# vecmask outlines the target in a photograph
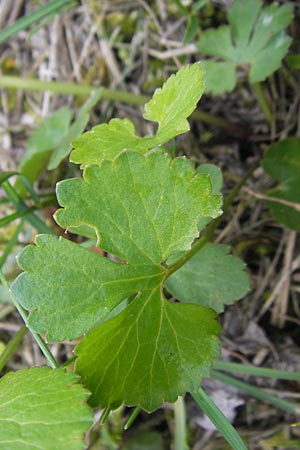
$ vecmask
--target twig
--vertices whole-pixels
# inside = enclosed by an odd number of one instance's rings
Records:
[[[282,204],[286,206],[290,207],[299,212],[300,210],[300,203],[297,203],[282,199],[270,196],[265,195],[254,191],[247,187],[245,187],[242,189],[254,197],[263,200],[276,203]]]

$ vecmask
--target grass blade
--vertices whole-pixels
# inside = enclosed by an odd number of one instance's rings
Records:
[[[242,439],[238,433],[229,421],[201,387],[197,393],[190,393],[196,402],[203,411],[208,417],[232,448],[234,450],[248,450]]]
[[[39,21],[43,19],[48,17],[49,15],[53,15],[59,13],[62,9],[66,9],[67,5],[69,7],[77,4],[77,1],[71,0],[54,0],[34,11],[21,18],[16,22],[0,31],[0,43],[7,41],[11,37],[20,31],[24,30]]]
[[[19,346],[23,338],[27,333],[28,332],[28,328],[24,324],[15,335],[9,342],[6,346],[4,351],[1,353],[0,358],[0,372],[2,371],[6,364],[17,349]]]
[[[234,363],[219,361],[214,362],[214,368],[222,371],[239,373],[249,375],[253,375],[261,377],[274,378],[278,379],[287,380],[300,381],[300,372],[292,372],[274,369],[268,368],[259,367],[248,364]]]
[[[271,394],[260,388],[251,385],[247,383],[230,376],[224,374],[217,371],[212,371],[212,377],[224,383],[231,385],[244,392],[245,392],[258,399],[270,403],[278,408],[293,414],[300,415],[300,405],[296,405],[292,403],[275,396],[276,395]]]
[[[41,233],[54,234],[54,231],[49,227],[37,216],[34,213],[30,212],[30,208],[26,204],[20,197],[8,181],[1,183],[6,194],[12,203],[19,212],[20,213],[27,212],[26,220],[35,228]]]

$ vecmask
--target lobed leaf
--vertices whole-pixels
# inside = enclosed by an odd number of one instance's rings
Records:
[[[211,184],[207,174],[196,175],[191,163],[182,157],[172,161],[166,154],[154,153],[146,157],[133,153],[123,153],[113,162],[103,161],[101,165],[86,168],[83,179],[78,178],[62,181],[57,188],[58,202],[65,207],[56,213],[56,219],[61,226],[66,228],[86,225],[95,230],[98,237],[98,245],[104,250],[120,258],[124,263],[112,261],[66,240],[46,235],[37,237],[35,246],[26,247],[18,257],[19,265],[25,272],[19,276],[12,286],[13,292],[20,304],[32,312],[28,322],[38,333],[47,332],[48,341],[58,341],[75,338],[87,332],[106,317],[123,299],[144,289],[148,290],[160,283],[166,275],[161,263],[177,252],[187,250],[198,233],[197,226],[200,217],[207,216],[215,217],[220,214],[220,195],[211,195]],[[115,180],[113,191],[111,187],[111,180]]]
[[[268,194],[276,198],[300,204],[300,138],[288,138],[270,146],[265,153],[264,158],[261,164],[264,170],[272,177],[280,183]],[[300,212],[293,208],[283,204],[272,202],[267,202],[272,215],[278,222],[282,223],[287,227],[293,230],[300,231]]]
[[[0,380],[0,449],[19,450],[45,449],[50,450],[79,450],[84,448],[83,435],[93,423],[93,416],[86,403],[89,393],[78,382],[79,377],[72,373],[67,373],[60,369],[51,369],[47,367],[26,369],[8,373]]]
[[[249,67],[249,79],[251,83],[262,81],[280,67],[281,62],[287,51],[292,39],[283,31],[291,22],[293,15],[293,5],[288,2],[280,6],[274,4],[263,8],[262,0],[235,0],[228,11],[229,26],[223,25],[216,29],[209,29],[203,32],[197,46],[205,54],[218,58],[221,61],[203,61],[207,72],[207,90],[215,94],[233,90],[236,84],[236,69],[240,66]],[[216,75],[220,72],[219,79]]]
[[[27,309],[32,310],[29,321],[35,331],[46,332],[50,341],[76,337],[94,328],[77,348],[78,358],[77,369],[86,385],[93,391],[93,404],[116,407],[121,403],[136,404],[149,411],[156,408],[163,400],[172,401],[186,390],[195,390],[218,352],[216,334],[220,331],[212,312],[196,305],[172,304],[163,297],[162,288],[168,270],[165,262],[174,254],[189,249],[198,232],[197,227],[200,218],[204,216],[217,217],[220,213],[221,197],[213,194],[208,174],[196,174],[192,164],[184,158],[171,159],[167,154],[154,152],[144,156],[137,153],[123,152],[113,161],[103,160],[100,166],[89,166],[84,171],[84,178],[65,180],[57,185],[58,202],[64,207],[56,213],[56,220],[62,227],[81,227],[85,225],[95,230],[99,247],[118,258],[118,263],[65,240],[46,236],[37,236],[36,245],[23,250],[19,258],[20,264],[26,272],[18,277],[12,287],[16,299]],[[115,310],[127,296],[134,299],[118,314]],[[119,388],[113,381],[120,377]],[[126,373],[129,363],[132,370]],[[91,370],[90,362],[97,370]]]
[[[225,245],[208,243],[180,269],[171,275],[166,282],[166,288],[172,295],[182,302],[193,303],[211,308],[219,313],[224,311],[224,305],[232,303],[245,295],[249,288],[249,280],[245,270],[245,265],[240,259],[229,254],[230,248]]]
[[[158,147],[180,134],[187,132],[189,128],[187,117],[192,113],[201,97],[204,90],[204,73],[199,62],[189,66],[183,67],[178,71],[176,75],[172,75],[164,84],[162,88],[156,89],[152,98],[145,106],[144,118],[158,123],[158,129],[156,135],[142,137],[138,136],[133,123],[127,119],[113,119],[107,124],[102,124],[85,133],[77,139],[73,141],[74,150],[71,154],[71,161],[85,165],[92,164],[99,164],[102,159],[112,160],[123,150],[145,153],[151,148]]]

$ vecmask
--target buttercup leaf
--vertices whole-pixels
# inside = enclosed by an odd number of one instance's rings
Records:
[[[236,69],[240,66],[249,67],[249,79],[252,84],[264,80],[280,66],[282,59],[286,54],[292,39],[283,31],[291,22],[293,15],[293,5],[287,2],[281,6],[274,4],[263,8],[262,0],[235,0],[229,9],[228,14],[229,26],[223,25],[216,29],[209,29],[203,32],[197,46],[204,54],[218,58],[220,61],[205,61],[207,90],[215,94],[233,90],[236,84]],[[220,75],[218,79],[216,75],[219,69]]]
[[[6,374],[0,381],[0,450],[29,450],[36,449],[59,450],[79,450],[84,448],[83,435],[93,423],[92,413],[86,403],[89,393],[78,382],[79,377],[71,373],[67,373],[61,369],[53,370],[47,367],[21,370]]]
[[[35,246],[28,247],[20,255],[20,264],[25,271],[14,283],[13,292],[19,302],[26,308],[33,311],[30,318],[31,327],[40,332],[46,332],[49,340],[71,339],[89,331],[94,326],[76,350],[78,354],[77,370],[81,375],[86,386],[92,390],[92,404],[116,407],[121,403],[136,404],[149,411],[156,408],[163,400],[173,401],[187,390],[195,390],[218,352],[217,336],[219,329],[213,313],[197,305],[172,304],[163,297],[162,289],[168,270],[165,262],[174,254],[189,249],[194,238],[198,235],[197,225],[201,216],[217,217],[220,213],[221,197],[213,194],[208,174],[196,174],[192,164],[184,158],[171,159],[166,153],[153,153],[144,156],[137,153],[123,152],[113,161],[103,161],[100,165],[86,167],[83,178],[66,180],[58,184],[57,193],[59,202],[64,208],[55,213],[57,222],[64,228],[86,225],[95,230],[99,247],[121,260],[116,262],[66,241],[48,236],[38,236]],[[109,320],[104,318],[127,297],[133,298],[129,306]],[[112,373],[121,378],[121,387],[112,389]],[[121,358],[129,362],[120,364]],[[112,178],[115,186],[111,190]],[[131,368],[128,374],[128,363]]]
[[[103,249],[130,263],[125,265],[111,261],[63,239],[47,236],[37,236],[36,245],[25,248],[19,257],[19,264],[25,271],[13,285],[13,292],[24,307],[33,311],[29,321],[38,332],[48,332],[48,340],[52,341],[75,338],[86,332],[107,314],[124,298],[140,290],[143,285],[146,290],[153,279],[155,283],[165,275],[160,263],[168,258],[170,254],[187,249],[198,232],[195,225],[199,216],[214,216],[219,214],[220,197],[210,195],[211,187],[207,174],[196,177],[192,166],[187,160],[179,158],[171,162],[170,158],[162,154],[153,154],[145,158],[136,154],[124,153],[114,163],[104,162],[100,168],[96,166],[85,169],[85,181],[81,179],[68,180],[59,184],[57,193],[59,201],[65,208],[56,214],[57,219],[64,228],[86,224],[95,229]],[[116,180],[113,192],[109,187],[112,178]]]
[[[137,135],[134,125],[129,119],[113,119],[107,124],[102,124],[95,127],[77,139],[73,141],[74,150],[71,154],[71,161],[76,163],[87,164],[99,164],[102,159],[114,159],[121,151],[125,150],[138,152],[143,154],[152,148],[160,146],[180,134],[187,132],[189,129],[187,118],[193,111],[202,95],[204,90],[204,73],[199,62],[195,64],[181,68],[176,75],[172,75],[165,83],[162,88],[156,90],[152,98],[145,106],[145,111],[144,118],[158,123],[158,132],[153,136],[149,136],[141,137]]]

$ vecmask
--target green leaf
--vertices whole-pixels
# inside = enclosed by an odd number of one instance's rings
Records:
[[[265,171],[276,180],[280,183],[268,194],[276,198],[300,204],[300,138],[288,138],[269,147],[266,152],[261,164]],[[300,212],[289,206],[283,204],[272,202],[267,202],[272,215],[276,220],[292,230],[300,231]]]
[[[197,167],[196,173],[200,173],[207,174],[210,176],[210,180],[212,185],[212,193],[215,195],[220,195],[223,184],[223,176],[222,172],[218,166],[211,164],[202,164]],[[207,224],[211,221],[211,218],[207,217],[202,217],[199,221],[198,226],[198,230],[199,232],[204,229]]]
[[[236,70],[234,62],[223,62],[207,60],[202,63],[204,69],[206,73],[205,78],[206,86],[205,90],[215,95],[221,94],[225,92],[231,92],[235,88],[237,81]]]
[[[224,311],[224,305],[230,304],[244,296],[249,288],[249,278],[244,270],[245,266],[240,259],[229,254],[230,248],[225,245],[208,243],[178,271],[171,275],[165,286],[172,295],[182,302],[193,303],[211,308],[219,313]]]
[[[213,164],[206,163],[198,166],[196,172],[198,173],[207,174],[210,176],[210,180],[212,185],[212,193],[215,195],[220,195],[223,185],[223,175],[221,169],[217,166]]]
[[[100,163],[102,159],[112,159],[116,156],[123,150],[134,151],[144,153],[148,151],[148,149],[156,145],[156,141],[154,137],[141,137],[136,135],[134,124],[128,119],[113,119],[107,124],[101,124],[93,128],[72,142],[74,149],[71,154],[70,161],[75,163],[92,164],[96,164]]]
[[[187,26],[183,39],[183,44],[187,44],[187,43],[191,42],[197,33],[199,29],[199,24],[197,16],[193,14],[191,14],[190,16],[189,14]]]
[[[249,81],[252,83],[263,81],[265,79],[274,72],[281,66],[281,62],[283,58],[286,54],[291,43],[292,39],[283,32],[282,32],[275,35],[269,42],[256,56],[251,65],[249,73]],[[276,52],[272,51],[276,47]]]
[[[95,230],[98,237],[98,245],[105,251],[119,258],[119,262],[110,260],[67,241],[45,236],[37,237],[36,245],[23,250],[19,258],[20,264],[25,271],[15,282],[12,289],[17,299],[25,308],[34,310],[29,320],[34,329],[48,333],[48,340],[77,337],[99,323],[101,324],[89,333],[77,349],[78,356],[77,369],[82,376],[83,383],[93,390],[92,404],[115,407],[124,402],[132,405],[137,404],[149,411],[159,406],[163,400],[172,401],[187,390],[194,390],[200,383],[202,374],[206,374],[213,358],[217,357],[218,349],[216,335],[219,329],[212,312],[197,305],[172,304],[163,297],[162,288],[168,270],[165,263],[171,255],[189,249],[194,238],[198,235],[197,224],[201,216],[217,217],[220,213],[221,197],[211,194],[211,183],[207,174],[196,174],[191,163],[184,158],[172,159],[164,153],[150,153],[146,157],[137,153],[123,152],[113,161],[103,160],[100,166],[86,167],[83,179],[66,180],[58,184],[57,192],[59,203],[65,208],[57,211],[56,220],[64,228],[87,225]],[[102,323],[105,318],[124,298],[134,295],[134,299],[121,313]],[[121,380],[119,388],[113,381],[117,379]]]
[[[233,40],[239,45],[240,49],[247,50],[252,32],[262,7],[262,3],[261,0],[240,0],[238,1],[234,1],[228,11],[228,21],[230,25]]]
[[[292,39],[283,31],[291,22],[293,15],[293,5],[287,2],[281,6],[275,3],[263,8],[262,0],[235,0],[229,9],[228,14],[229,26],[222,26],[216,29],[210,29],[203,32],[197,46],[203,53],[217,58],[222,61],[206,61],[207,83],[209,91],[215,94],[232,90],[236,84],[236,74],[232,72],[241,66],[249,69],[249,79],[251,83],[262,81],[280,67],[282,59],[286,54]],[[217,75],[217,64],[227,64],[219,67],[219,79]]]
[[[199,387],[201,378],[209,374],[212,359],[219,355],[219,345],[216,336],[219,330],[218,324],[214,321],[214,313],[210,310],[194,305],[172,303],[163,298],[159,287],[155,290],[146,292],[137,298],[121,313],[89,333],[76,349],[77,356],[76,370],[82,377],[83,381],[93,393],[90,401],[93,406],[109,406],[115,409],[123,403],[130,406],[137,405],[150,412],[160,406],[164,401],[173,402],[187,391],[196,391]]]
[[[75,121],[71,124],[72,113],[70,109],[66,107],[60,109],[46,118],[32,135],[28,141],[28,146],[20,167],[20,172],[26,176],[28,180],[32,183],[37,180],[41,173],[47,168],[51,170],[55,169],[71,150],[71,141],[81,134],[85,128],[89,120],[89,111],[99,100],[101,96],[101,89],[96,89],[82,106]],[[25,193],[24,187],[17,180],[16,185],[17,190],[23,196]]]
[[[47,367],[26,369],[6,374],[0,381],[0,449],[7,450],[41,449],[54,450],[78,450],[84,448],[83,435],[93,423],[92,413],[86,404],[88,393],[78,382],[78,376],[71,373],[66,373],[61,369],[51,369]]]
[[[134,125],[129,119],[113,119],[107,124],[102,124],[95,127],[90,131],[84,134],[79,138],[73,141],[74,150],[71,154],[71,161],[77,163],[84,164],[99,164],[102,159],[113,159],[123,150],[145,153],[150,149],[164,144],[178,135],[187,132],[190,128],[187,118],[195,109],[204,89],[203,72],[200,63],[196,63],[190,66],[183,67],[178,71],[176,75],[172,75],[164,84],[162,88],[156,89],[152,98],[145,106],[144,118],[158,123],[158,129],[155,136],[147,136],[143,137],[137,136]]]
[[[70,109],[65,107],[52,114],[46,118],[32,135],[28,141],[28,146],[21,164],[20,172],[25,175],[30,182],[34,182],[46,167],[48,163],[52,150],[58,145],[65,134],[70,124],[71,118],[71,113]]]
[[[50,157],[48,165],[48,170],[52,170],[56,168],[66,156],[70,153],[71,149],[71,142],[79,136],[81,135],[89,121],[90,114],[90,110],[98,103],[101,97],[102,93],[102,89],[96,89],[84,103],[81,107],[78,113],[76,120],[72,123],[59,143],[54,149]]]

